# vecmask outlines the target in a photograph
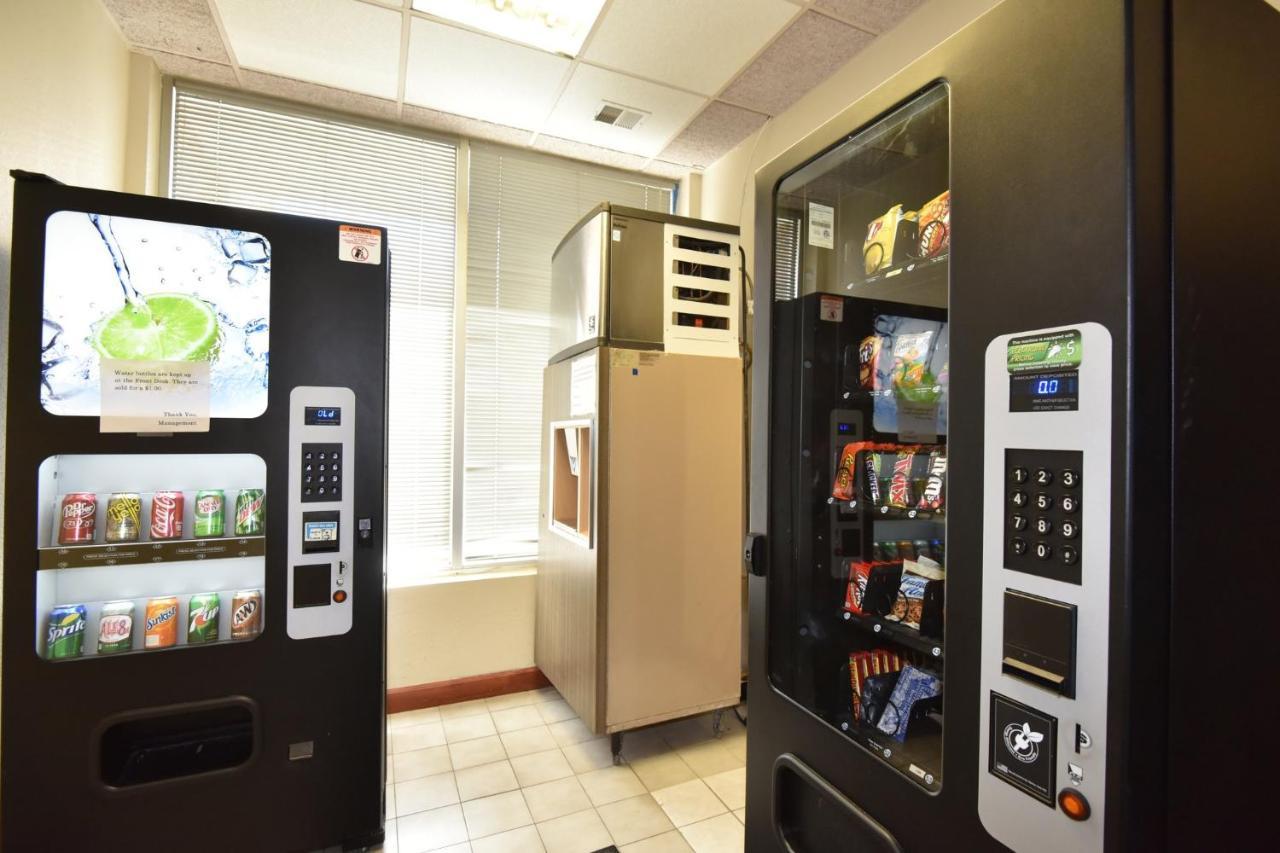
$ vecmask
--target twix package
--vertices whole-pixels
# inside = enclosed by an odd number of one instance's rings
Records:
[[[832,496],[838,500],[855,500],[858,454],[865,451],[893,449],[894,445],[865,441],[848,443],[841,453],[832,490]]]

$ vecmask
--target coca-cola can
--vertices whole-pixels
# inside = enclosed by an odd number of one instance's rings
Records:
[[[181,538],[183,534],[184,493],[180,491],[160,491],[153,494],[151,505],[150,536],[151,540],[164,540]]]
[[[88,544],[94,542],[96,520],[97,500],[95,493],[82,492],[68,494],[63,497],[60,508],[59,523],[57,534],[57,543],[63,545]]]

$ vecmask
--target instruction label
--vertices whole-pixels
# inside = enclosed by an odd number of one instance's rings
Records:
[[[830,249],[834,248],[834,208],[829,206],[814,202],[810,202],[808,206],[809,215],[808,228],[808,243],[816,247]]]
[[[153,361],[105,359],[101,360],[101,400],[100,431],[104,433],[136,432],[146,433],[208,432],[210,405],[210,364],[206,361]]]
[[[338,259],[348,262],[377,265],[381,263],[381,251],[382,233],[379,229],[347,225],[339,225]]]

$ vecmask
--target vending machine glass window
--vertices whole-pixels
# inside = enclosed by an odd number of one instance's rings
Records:
[[[771,486],[768,670],[776,688],[929,792],[940,790],[945,676],[946,494],[949,349],[948,312],[950,230],[948,89],[939,83],[788,175],[777,186],[774,197],[775,245],[788,247],[775,258]]]
[[[46,660],[55,662],[187,648],[211,643],[248,641],[260,636],[264,623],[266,464],[255,454],[85,454],[52,456],[44,460],[38,471],[39,509],[37,516],[36,653]]]

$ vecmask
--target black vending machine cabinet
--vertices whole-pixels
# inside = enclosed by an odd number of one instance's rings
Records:
[[[67,187],[37,176],[16,174],[10,315],[4,562],[2,845],[5,850],[63,850],[85,843],[121,850],[160,846],[205,850],[307,850],[375,844],[384,838],[385,722],[384,492],[389,261],[385,230],[369,226]]]
[[[1280,11],[1260,0],[1201,3],[1184,0],[1005,0],[757,172],[755,346],[752,392],[750,587],[750,705],[746,823],[747,851],[1088,851],[1246,849],[1267,813],[1258,757],[1275,746],[1275,727],[1259,704],[1270,644],[1267,615],[1242,613],[1245,598],[1271,608],[1275,573],[1255,569],[1266,535],[1231,521],[1272,502],[1274,456],[1259,450],[1246,465],[1226,462],[1232,452],[1266,443],[1274,420],[1270,342],[1280,302],[1271,246],[1233,237],[1277,233]]]

